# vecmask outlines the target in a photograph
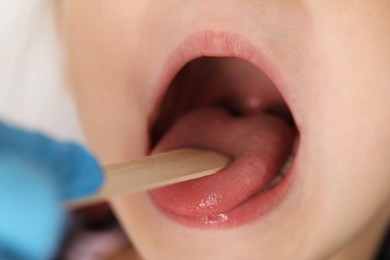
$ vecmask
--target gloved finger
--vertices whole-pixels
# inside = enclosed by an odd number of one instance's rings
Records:
[[[59,201],[62,196],[57,183],[51,178],[46,178],[50,174],[45,167],[35,161],[27,160],[18,154],[9,151],[1,150],[0,155],[0,254],[1,259],[51,259],[55,252],[65,219],[65,214]]]
[[[63,199],[71,199],[78,198],[94,194],[102,185],[104,177],[102,170],[95,158],[87,150],[76,144],[67,142],[59,142],[51,139],[39,133],[31,132],[16,128],[0,123],[0,149],[7,149],[11,150],[27,159],[43,163],[42,167],[48,168],[46,171],[52,173],[50,177],[55,179],[60,184],[59,188],[62,192]]]
[[[62,148],[60,150],[58,146],[55,150],[58,151],[57,160],[53,161],[53,172],[56,168],[59,172],[58,179],[59,183],[67,183],[67,188],[64,192],[63,197],[66,199],[72,199],[79,198],[91,195],[97,192],[104,182],[104,175],[102,169],[93,156],[84,148],[74,143],[59,143],[56,144]]]

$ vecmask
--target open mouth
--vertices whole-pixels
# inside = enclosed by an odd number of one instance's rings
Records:
[[[229,166],[214,175],[153,190],[150,194],[153,202],[163,213],[175,221],[186,225],[200,227],[229,227],[238,226],[256,220],[280,204],[286,196],[292,183],[292,164],[299,142],[299,134],[289,109],[273,82],[259,68],[240,58],[226,57],[202,57],[190,61],[176,74],[160,104],[150,128],[151,154],[184,147],[194,147],[212,149],[229,155],[234,159]]]

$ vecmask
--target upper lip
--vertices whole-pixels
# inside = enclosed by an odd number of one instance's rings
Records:
[[[214,31],[207,30],[194,33],[185,38],[177,48],[169,55],[153,89],[153,95],[150,102],[151,106],[148,111],[149,125],[152,125],[158,113],[159,106],[170,84],[174,77],[180,70],[185,65],[192,60],[205,56],[210,57],[234,57],[243,59],[253,64],[265,73],[273,82],[284,99],[290,110],[298,131],[300,130],[299,118],[297,115],[296,103],[291,95],[292,91],[287,91],[287,85],[283,77],[269,57],[252,43],[237,32],[227,31]]]

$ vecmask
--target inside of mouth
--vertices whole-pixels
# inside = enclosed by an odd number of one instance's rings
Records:
[[[207,107],[219,107],[226,110],[230,114],[234,116],[244,116],[255,113],[265,113],[277,115],[282,118],[289,124],[295,127],[294,121],[290,111],[287,105],[274,84],[265,73],[258,68],[248,62],[238,58],[224,57],[201,57],[190,62],[183,67],[174,78],[160,104],[157,112],[154,116],[150,131],[151,148],[155,146],[161,138],[177,119],[190,111]]]
[[[152,153],[183,147],[192,146],[217,150],[228,154],[234,158],[234,162],[225,170],[221,174],[158,189],[152,192],[158,202],[175,213],[186,215],[213,215],[228,211],[235,207],[243,201],[261,192],[265,192],[278,184],[286,174],[296,149],[299,135],[289,108],[274,84],[265,73],[255,66],[241,59],[226,57],[202,57],[190,62],[180,70],[170,85],[165,95],[162,99],[150,128],[151,149]]]

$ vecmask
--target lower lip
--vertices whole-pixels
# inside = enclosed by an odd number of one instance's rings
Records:
[[[162,205],[155,200],[152,194],[149,195],[153,203],[159,211],[170,219],[177,223],[192,227],[207,229],[214,228],[218,229],[238,227],[251,222],[265,218],[268,215],[276,210],[288,196],[293,186],[296,174],[296,166],[298,157],[297,155],[287,175],[275,186],[266,191],[257,194],[229,211],[221,213],[217,215],[210,215],[188,216],[178,214],[168,210]]]

